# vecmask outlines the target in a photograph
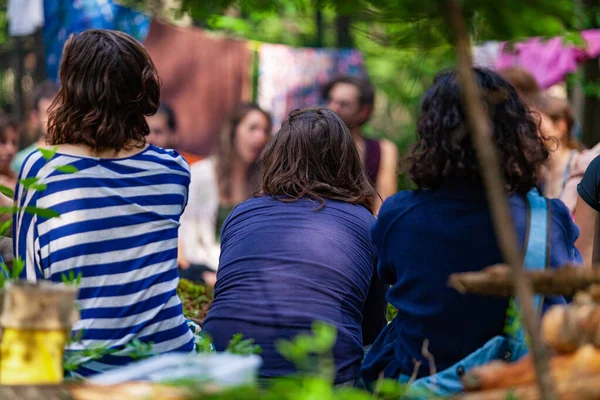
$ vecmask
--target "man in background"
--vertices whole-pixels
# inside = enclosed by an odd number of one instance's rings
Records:
[[[327,84],[323,93],[328,108],[337,113],[347,126],[355,141],[369,177],[383,200],[397,192],[397,174],[396,169],[398,161],[398,150],[394,143],[385,139],[378,140],[363,137],[362,127],[370,120],[374,104],[374,88],[368,80],[350,76],[340,76]]]
[[[177,121],[176,116],[172,108],[165,104],[160,106],[157,112],[152,116],[148,116],[146,119],[150,129],[150,133],[147,137],[147,142],[156,146],[167,149],[173,149],[177,147],[177,137],[176,133],[177,127]],[[189,153],[178,151],[186,160],[190,165],[202,159],[202,157]]]
[[[29,117],[30,123],[33,127],[35,131],[35,142],[19,151],[15,156],[11,165],[11,169],[17,174],[19,173],[23,163],[28,155],[40,147],[46,146],[45,137],[47,132],[48,116],[48,111],[54,99],[58,93],[59,87],[55,83],[49,82],[44,82],[36,87],[33,94],[33,99],[32,110]]]

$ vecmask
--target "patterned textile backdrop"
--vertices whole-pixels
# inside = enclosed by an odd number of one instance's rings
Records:
[[[362,54],[358,51],[351,49],[329,49],[295,48],[283,45],[263,44],[259,51],[259,76],[258,97],[260,106],[272,114],[274,130],[277,131],[289,113],[295,109],[323,105],[324,100],[321,95],[322,88],[331,79],[340,74],[347,74],[355,76],[366,76]]]

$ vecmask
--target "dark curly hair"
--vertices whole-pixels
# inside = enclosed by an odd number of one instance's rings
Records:
[[[456,71],[448,71],[440,74],[435,78],[433,86],[426,92],[422,100],[421,113],[417,127],[417,140],[407,159],[409,176],[420,189],[438,188],[448,179],[456,179],[477,182],[481,182],[480,171],[461,99],[461,90]],[[525,193],[537,185],[537,168],[548,159],[548,153],[539,129],[539,118],[522,101],[513,87],[497,73],[490,70],[475,68],[474,74],[489,116],[494,138],[505,179],[507,193]]]
[[[140,43],[130,36],[122,32],[106,30],[90,30],[69,37],[64,47],[60,71],[61,87],[50,109],[48,132],[48,142],[53,145],[62,144],[83,144],[97,152],[126,149],[132,146],[143,146],[150,131],[144,116],[153,115],[159,107],[160,87],[161,83],[155,67],[149,55]]]
[[[294,201],[304,197],[316,199],[324,206],[324,198],[362,205],[372,212],[377,194],[365,171],[354,141],[344,122],[333,111],[323,108],[312,108],[292,112],[279,131],[268,144],[261,155],[259,162],[261,169],[261,192],[282,201]]]

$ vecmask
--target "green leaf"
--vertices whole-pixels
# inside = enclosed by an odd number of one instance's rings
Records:
[[[78,168],[72,165],[62,165],[64,166],[59,166],[55,167],[55,171],[56,169],[57,171],[69,174],[78,172],[79,170]]]
[[[581,48],[583,49],[587,47],[587,43],[583,38],[579,32],[567,32],[567,33],[563,35],[563,43],[572,45],[576,47]]]
[[[2,185],[0,185],[0,193],[1,193],[10,198],[14,198],[14,190],[6,186]]]
[[[6,221],[1,225],[0,226],[0,236],[4,236],[7,231],[11,228],[12,224],[12,219],[10,219]]]
[[[79,271],[76,276],[74,270],[70,270],[68,274],[62,273],[61,275],[61,279],[64,284],[67,285],[79,286],[80,283],[82,278],[82,273],[83,272]]]
[[[59,213],[51,209],[34,207],[35,206],[29,206],[25,207],[25,212],[27,212],[31,214],[37,215],[44,218],[53,218],[58,217],[61,215]]]
[[[25,267],[25,263],[23,259],[22,258],[18,256],[13,261],[11,278],[14,280],[18,279],[21,275],[21,274]]]
[[[7,214],[11,213],[12,214],[16,213],[22,209],[19,208],[15,205],[12,206],[0,206],[0,214]]]
[[[211,336],[205,331],[200,331],[195,340],[196,347],[197,353],[209,353],[214,352],[213,341]]]
[[[335,343],[337,334],[336,333],[336,329],[331,325],[320,321],[316,321],[313,325],[314,345],[314,351],[321,354],[325,352],[330,351],[333,347]]]
[[[39,179],[38,177],[32,177],[28,178],[22,179],[18,182],[26,189],[30,189],[32,185],[34,185],[38,183]]]
[[[245,340],[243,334],[238,333],[233,336],[226,349],[226,352],[233,354],[243,355],[260,354],[262,353],[262,346],[256,345],[253,339],[249,339]]]
[[[11,270],[10,269],[5,263],[1,263],[0,266],[0,267],[4,273],[5,277],[6,277],[10,278],[11,274]]]
[[[42,154],[43,158],[47,161],[51,160],[55,155],[58,149],[58,147],[54,147],[53,149],[48,149],[40,148],[36,149]]]

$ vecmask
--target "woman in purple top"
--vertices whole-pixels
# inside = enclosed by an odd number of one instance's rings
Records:
[[[385,287],[375,277],[376,254],[368,232],[375,219],[373,215],[375,191],[366,174],[353,140],[345,125],[334,112],[326,109],[310,109],[292,113],[261,155],[261,194],[236,207],[225,222],[222,230],[221,253],[213,304],[203,327],[212,336],[217,350],[223,350],[236,332],[253,339],[263,348],[261,376],[272,377],[292,374],[296,369],[274,349],[277,339],[289,339],[309,330],[314,321],[323,321],[337,327],[337,339],[333,352],[336,369],[336,383],[348,382],[358,377],[363,353],[363,346],[371,343],[385,325]]]

